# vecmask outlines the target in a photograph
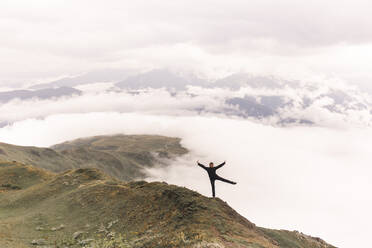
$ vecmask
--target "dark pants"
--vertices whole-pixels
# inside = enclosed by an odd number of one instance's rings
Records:
[[[215,196],[215,180],[219,180],[227,183],[234,184],[236,183],[229,180],[223,178],[219,176],[217,176],[213,178],[210,178],[211,185],[212,187],[212,193],[214,198]]]

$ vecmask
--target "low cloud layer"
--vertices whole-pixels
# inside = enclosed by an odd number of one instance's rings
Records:
[[[246,217],[258,225],[275,228],[295,229],[315,236],[319,236],[337,246],[346,247],[365,246],[372,231],[368,221],[371,217],[372,200],[368,197],[371,187],[371,165],[370,151],[372,136],[372,129],[348,129],[336,130],[328,128],[304,127],[280,128],[264,125],[245,120],[198,116],[180,117],[159,115],[131,114],[113,113],[94,113],[53,115],[42,120],[28,119],[0,129],[1,141],[22,145],[49,146],[53,144],[81,137],[104,134],[124,133],[129,134],[158,134],[181,137],[183,145],[190,150],[190,154],[174,162],[171,167],[149,171],[153,176],[148,180],[161,180],[191,188],[205,195],[210,196],[210,185],[206,173],[194,164],[197,159],[205,163],[212,161],[218,163],[226,160],[227,164],[219,170],[219,175],[239,182],[236,186],[217,182],[217,195],[225,200]]]
[[[217,87],[210,87],[188,86],[181,90],[173,91],[165,88],[123,89],[115,88],[112,83],[100,83],[75,86],[83,92],[79,95],[75,94],[60,96],[52,95],[48,97],[44,94],[39,98],[18,99],[13,98],[7,102],[0,104],[0,123],[11,123],[32,118],[42,118],[56,114],[103,112],[138,113],[171,115],[178,116],[204,115],[215,116],[229,116],[233,118],[245,118],[257,122],[273,125],[309,125],[333,127],[366,126],[372,126],[371,114],[372,106],[371,96],[363,93],[354,88],[341,85],[326,86],[319,83],[309,83],[293,81],[286,81],[282,82],[278,79],[269,80],[262,77],[258,84],[253,77],[251,84],[245,85],[246,77],[238,74],[236,77],[214,83]],[[234,85],[234,80],[239,80],[235,84],[240,86],[232,89],[229,85]],[[59,89],[41,90],[48,92],[59,92]],[[72,88],[68,91],[75,92]]]

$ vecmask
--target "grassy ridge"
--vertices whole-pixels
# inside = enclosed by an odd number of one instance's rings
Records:
[[[318,239],[292,232],[260,228],[241,216],[221,200],[205,197],[196,192],[185,188],[158,182],[148,183],[144,181],[128,182],[119,181],[94,168],[85,168],[72,170],[57,174],[49,173],[43,170],[17,163],[0,163],[0,173],[8,176],[0,178],[21,188],[4,190],[0,194],[0,247],[29,247],[32,241],[39,242],[59,247],[82,247],[86,243],[99,244],[95,247],[105,247],[106,244],[116,242],[116,247],[230,247],[255,247],[328,248],[333,247]]]
[[[122,180],[130,180],[143,178],[147,177],[143,169],[147,167],[152,167],[155,163],[159,164],[164,159],[170,159],[189,152],[179,144],[181,139],[155,135],[114,135],[110,136],[99,136],[88,138],[80,139],[56,145],[50,148],[45,148],[16,146],[3,143],[0,143],[0,160],[7,161],[15,161],[32,165],[55,172],[62,172],[68,169],[85,168],[97,168],[112,176]]]

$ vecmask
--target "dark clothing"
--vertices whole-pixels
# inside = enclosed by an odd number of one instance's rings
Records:
[[[216,174],[216,170],[220,168],[225,165],[225,162],[217,166],[213,167],[207,167],[202,164],[198,163],[199,166],[207,171],[208,173],[212,188],[212,193],[214,198],[215,196],[215,180],[219,180],[224,182],[232,184],[236,184],[236,183],[229,180],[225,179],[221,177]]]

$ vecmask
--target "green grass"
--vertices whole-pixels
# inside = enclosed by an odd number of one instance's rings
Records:
[[[71,141],[56,145],[50,148],[27,147],[10,145],[4,143],[0,143],[0,160],[7,161],[16,161],[25,164],[29,164],[55,172],[62,172],[69,169],[90,167],[97,168],[112,176],[122,180],[128,181],[136,179],[142,179],[146,177],[144,169],[161,163],[164,158],[171,159],[189,152],[179,144],[181,139],[155,135],[113,135],[111,136],[99,136]]]
[[[333,246],[327,244],[323,241],[316,240],[316,239],[307,235],[300,234],[299,232],[292,232],[284,230],[275,230],[263,228],[260,228],[263,233],[277,242],[281,248],[302,248],[306,247],[311,248],[318,248],[327,247],[332,248]]]
[[[144,181],[131,182],[127,183],[116,180],[93,168],[88,168],[65,172],[57,175],[49,174],[47,180],[34,180],[35,183],[19,190],[8,191],[0,194],[0,234],[5,233],[14,240],[22,244],[28,244],[34,239],[46,239],[49,244],[57,242],[67,242],[75,231],[85,231],[85,238],[92,238],[98,241],[108,238],[103,234],[97,233],[101,225],[106,226],[115,219],[119,221],[109,230],[126,239],[132,247],[188,247],[204,241],[213,242],[221,236],[220,230],[215,228],[215,215],[219,216],[221,220],[220,227],[226,229],[236,226],[229,231],[225,231],[233,234],[235,229],[252,231],[235,219],[239,216],[222,201],[218,199],[210,199],[188,189],[158,182],[148,183]],[[45,172],[39,169],[29,170],[24,170],[24,165],[14,164],[3,168],[7,168],[11,171],[9,179],[16,178],[28,178],[27,174],[34,174],[43,177]],[[62,224],[66,227],[61,230],[51,231]],[[1,223],[8,223],[5,230]],[[251,225],[246,219],[246,223]]]

